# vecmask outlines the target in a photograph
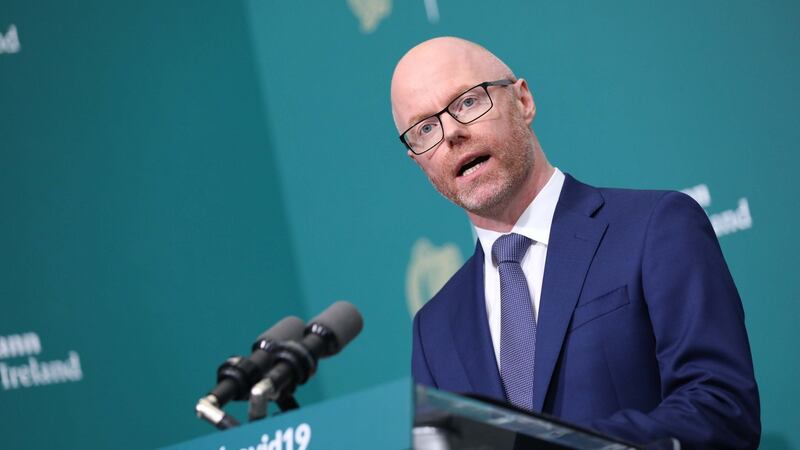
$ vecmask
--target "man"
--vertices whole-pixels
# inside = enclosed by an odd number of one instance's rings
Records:
[[[646,443],[670,437],[678,438],[686,448],[757,448],[760,434],[759,403],[741,302],[712,229],[702,209],[686,195],[673,192],[592,188],[550,166],[531,127],[537,110],[525,80],[517,77],[503,62],[479,45],[456,38],[435,38],[412,48],[398,63],[392,78],[391,94],[393,118],[409,154],[441,194],[465,210],[479,237],[474,254],[414,319],[412,369],[416,382],[455,392],[480,394],[507,401],[526,410],[542,412],[633,442]]]

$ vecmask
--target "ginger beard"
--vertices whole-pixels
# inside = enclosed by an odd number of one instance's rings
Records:
[[[474,214],[485,217],[492,216],[506,206],[511,198],[518,193],[528,178],[532,176],[534,163],[534,144],[529,127],[516,109],[508,108],[510,132],[506,139],[490,140],[474,134],[467,142],[460,144],[463,148],[456,150],[452,149],[445,155],[441,165],[445,169],[438,171],[425,171],[430,181],[440,194],[462,208]],[[460,183],[453,175],[453,170],[460,156],[471,150],[488,151],[492,158],[486,162],[492,165],[467,183]]]

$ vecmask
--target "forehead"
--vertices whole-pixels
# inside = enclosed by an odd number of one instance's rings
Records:
[[[400,62],[394,74],[391,93],[393,110],[398,131],[404,130],[419,119],[439,111],[463,91],[484,81],[491,81],[494,72],[490,66],[476,54],[457,49],[450,51],[427,51],[422,54],[409,55]]]

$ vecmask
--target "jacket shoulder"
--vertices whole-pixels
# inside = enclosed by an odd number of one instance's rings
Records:
[[[603,208],[598,212],[598,216],[615,217],[626,217],[631,219],[642,218],[649,218],[655,210],[661,207],[674,208],[689,211],[702,211],[700,205],[690,196],[682,192],[671,190],[656,190],[609,188],[596,188],[604,200]]]

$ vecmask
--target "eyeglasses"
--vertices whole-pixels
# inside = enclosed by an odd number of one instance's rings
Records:
[[[458,122],[464,124],[471,123],[487,113],[492,108],[493,103],[488,91],[488,86],[508,86],[515,82],[508,79],[483,82],[469,89],[458,96],[441,111],[417,122],[400,135],[399,138],[408,149],[416,155],[421,155],[439,144],[444,138],[443,128],[440,116],[446,112]]]

